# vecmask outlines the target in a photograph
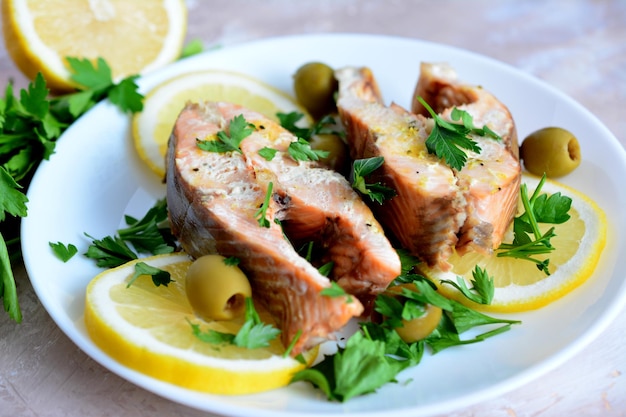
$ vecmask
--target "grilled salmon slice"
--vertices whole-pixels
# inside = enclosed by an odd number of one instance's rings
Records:
[[[449,66],[424,64],[414,94],[414,102],[411,113],[397,104],[385,105],[374,77],[369,69],[349,67],[337,70],[335,74],[339,84],[337,106],[346,130],[352,158],[385,157],[385,162],[376,179],[395,189],[397,195],[376,209],[378,217],[392,232],[402,246],[418,256],[431,267],[447,270],[451,267],[447,261],[452,251],[466,252],[473,249],[487,254],[499,246],[516,210],[521,173],[518,157],[515,125],[508,109],[492,95],[480,88],[459,83],[456,79],[456,74]],[[474,125],[479,128],[486,125],[502,137],[501,141],[476,135],[472,137],[481,149],[478,153],[467,151],[468,163],[459,171],[451,169],[427,150],[425,142],[433,127],[433,120],[417,100],[418,95],[422,97],[448,121],[453,107],[467,111],[473,118]]]
[[[467,151],[467,163],[461,170],[455,173],[458,179],[458,184],[465,196],[467,218],[460,232],[456,250],[461,254],[473,250],[488,254],[500,245],[505,233],[517,210],[521,174],[516,127],[512,115],[506,106],[485,89],[460,82],[454,69],[446,64],[421,63],[419,78],[413,96],[412,112],[428,116],[427,111],[416,98],[421,96],[443,119],[451,120],[450,114],[454,107],[467,112],[472,116],[474,125],[480,128],[486,125],[501,137],[500,141],[472,134],[472,139],[479,145],[481,152]]]
[[[425,143],[427,136],[427,124],[424,118],[418,117],[397,105],[385,106],[374,76],[368,68],[347,67],[337,70],[335,74],[339,84],[337,107],[345,128],[353,160],[384,156],[384,164],[369,181],[379,181],[396,191],[396,196],[373,208],[381,222],[392,231],[401,246],[417,255],[430,266],[438,265],[444,269],[449,269],[447,261],[458,240],[457,235],[466,218],[466,201],[457,184],[457,179],[451,169],[441,163],[438,158],[428,153]]]
[[[302,332],[292,351],[294,355],[330,337],[353,317],[361,315],[365,309],[359,299],[367,301],[386,287],[400,272],[399,259],[370,211],[339,174],[317,167],[313,162],[299,162],[288,156],[288,146],[296,137],[261,115],[230,103],[187,104],[178,118],[169,144],[167,160],[167,197],[172,230],[185,250],[195,258],[212,252],[241,259],[240,265],[250,278],[254,293],[276,319],[282,331],[283,344],[288,345],[298,332]],[[240,143],[241,153],[234,151],[223,153],[208,152],[197,148],[196,139],[214,138],[218,131],[227,131],[230,121],[239,114],[255,126],[255,131]],[[334,265],[331,276],[350,296],[331,297],[320,293],[332,284],[317,268],[299,254],[285,235],[298,241],[312,240],[324,245],[319,262],[332,261]],[[262,227],[259,222],[258,210],[264,203],[271,182],[272,190],[265,215],[270,227]],[[269,161],[257,153],[264,147],[276,149],[276,155]]]

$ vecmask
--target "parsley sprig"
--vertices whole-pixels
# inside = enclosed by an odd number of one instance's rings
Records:
[[[97,266],[108,268],[116,267],[134,259],[138,259],[138,253],[161,254],[173,252],[176,248],[176,241],[168,225],[167,203],[165,199],[160,199],[147,212],[142,219],[138,220],[130,216],[125,216],[128,227],[119,229],[116,235],[105,237],[101,239],[96,239],[87,234],[85,235],[93,240],[84,256],[95,260]],[[133,250],[129,245],[133,246]]]
[[[466,150],[480,153],[481,149],[477,144],[469,135],[488,136],[497,140],[501,140],[500,136],[487,127],[486,125],[479,129],[474,126],[472,116],[468,113],[455,107],[451,113],[451,118],[454,122],[459,121],[462,123],[453,123],[446,120],[439,116],[426,102],[421,96],[416,98],[426,109],[430,114],[434,120],[434,125],[426,141],[426,145],[429,152],[444,160],[447,165],[456,170],[461,170],[465,164],[467,160]]]
[[[237,115],[229,121],[228,132],[222,130],[216,133],[216,140],[204,140],[196,139],[197,147],[205,151],[221,153],[232,151],[242,153],[240,146],[243,140],[255,131],[255,125],[246,121],[243,115]]]
[[[97,59],[94,63],[88,59],[67,58],[72,80],[77,83],[77,91],[63,96],[51,96],[45,80],[39,72],[26,88],[21,90],[19,96],[14,94],[12,82],[8,84],[0,101],[0,222],[10,221],[15,222],[27,215],[27,200],[23,190],[34,170],[42,160],[47,160],[54,152],[57,139],[74,121],[100,101],[106,98],[124,112],[136,112],[142,110],[142,95],[137,92],[138,88],[135,82],[136,76],[130,76],[116,83],[112,79],[110,68],[102,58]],[[13,272],[11,268],[11,257],[17,258],[21,255],[19,249],[19,236],[3,235],[8,230],[3,227],[3,233],[0,233],[0,268],[2,278],[0,282],[0,296],[3,300],[5,310],[14,321],[20,322],[22,317],[16,293]]]
[[[188,321],[192,329],[192,332],[196,337],[204,342],[214,344],[220,344],[224,343],[246,348],[251,349],[265,347],[269,346],[270,341],[274,339],[280,334],[280,330],[271,325],[264,323],[260,318],[254,306],[252,298],[247,297],[245,305],[245,322],[236,334],[225,333],[210,329],[206,331],[202,331],[199,325]]]
[[[338,134],[332,127],[336,123],[333,117],[329,115],[326,116],[321,119],[310,128],[298,126],[298,122],[304,118],[304,114],[296,111],[288,113],[277,113],[277,116],[282,127],[288,130],[297,137],[309,141],[315,134]]]
[[[317,149],[313,149],[308,141],[302,138],[297,138],[297,140],[290,143],[288,149],[289,154],[294,160],[299,161],[317,161],[328,156],[330,152],[326,151]]]
[[[465,279],[458,276],[456,282],[449,280],[441,280],[441,283],[451,285],[461,292],[464,296],[475,303],[488,305],[492,302],[495,290],[494,281],[492,277],[487,273],[486,269],[476,265],[472,273],[473,278],[471,281],[472,287],[468,289]]]
[[[322,119],[311,128],[305,128],[298,126],[298,122],[305,116],[300,112],[282,113],[277,113],[281,126],[289,131],[296,136],[296,140],[291,142],[287,150],[288,154],[296,161],[316,161],[325,158],[329,155],[328,151],[321,150],[312,148],[309,141],[313,135],[329,131],[326,126],[335,121],[330,117]],[[275,157],[277,150],[269,147],[264,147],[257,153],[270,162]]]
[[[510,329],[512,325],[520,323],[516,320],[501,319],[488,316],[464,306],[439,294],[427,279],[421,276],[415,275],[414,288],[402,288],[402,302],[396,298],[382,293],[375,300],[375,309],[386,318],[382,323],[362,322],[360,331],[353,334],[347,341],[345,347],[339,347],[335,354],[325,355],[322,361],[310,368],[297,372],[291,381],[308,381],[323,392],[329,400],[346,401],[353,397],[373,392],[386,383],[395,382],[399,372],[420,362],[426,345],[434,354],[449,347],[480,342]],[[438,326],[426,339],[411,343],[404,342],[395,330],[403,320],[419,317],[426,303],[441,307],[444,313]],[[489,330],[470,338],[461,338],[462,333],[479,326],[492,326]]]
[[[550,276],[549,266],[550,258],[540,259],[535,256],[551,253],[554,249],[551,243],[551,239],[556,236],[553,226],[544,233],[539,230],[539,223],[554,224],[562,224],[570,218],[569,211],[571,207],[572,199],[557,192],[549,196],[541,191],[546,180],[545,173],[529,199],[527,183],[520,186],[520,197],[525,211],[519,216],[514,218],[513,226],[514,238],[512,243],[502,243],[498,249],[497,257],[510,257],[527,260],[535,263],[538,269]]]
[[[156,267],[150,265],[144,262],[137,262],[134,267],[133,275],[127,284],[128,289],[139,277],[144,276],[150,276],[154,285],[158,287],[158,286],[162,285],[167,287],[169,283],[173,281],[169,272]]]
[[[396,194],[395,190],[379,183],[366,183],[365,177],[371,174],[383,165],[384,161],[384,157],[380,156],[381,157],[375,157],[363,159],[358,159],[353,162],[353,176],[352,187],[364,195],[367,195],[371,200],[381,204],[387,199],[393,198]]]

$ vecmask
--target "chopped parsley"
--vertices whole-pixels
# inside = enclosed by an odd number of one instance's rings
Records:
[[[127,284],[127,288],[131,286],[139,277],[144,276],[150,276],[155,286],[161,286],[159,285],[167,286],[172,281],[171,274],[167,271],[151,266],[144,262],[137,262],[134,267],[134,271],[133,275]]]
[[[321,290],[320,293],[321,295],[333,298],[342,297],[346,297],[346,302],[349,303],[353,302],[352,296],[347,293],[344,289],[335,282],[331,280],[330,287],[327,287]]]
[[[343,402],[357,396],[373,392],[386,383],[397,382],[396,378],[399,372],[420,362],[426,346],[430,348],[433,354],[450,347],[479,342],[508,330],[520,321],[495,318],[483,314],[462,305],[439,294],[427,279],[415,274],[414,288],[402,287],[402,301],[383,293],[376,298],[374,308],[385,318],[381,323],[371,322],[363,322],[359,331],[353,334],[347,341],[345,347],[339,347],[335,354],[325,355],[322,361],[308,369],[297,372],[291,381],[308,381],[323,392],[329,400]],[[427,303],[440,307],[444,311],[441,320],[433,332],[424,339],[413,343],[406,343],[395,330],[403,320],[409,320],[422,314]],[[492,328],[471,338],[461,338],[462,334],[475,327],[488,325]],[[407,265],[403,269],[406,273],[404,281],[408,281],[412,268]]]
[[[245,322],[236,334],[225,333],[210,329],[206,331],[202,331],[199,325],[188,321],[192,329],[192,332],[196,337],[204,342],[215,344],[225,343],[234,345],[245,348],[252,349],[269,346],[270,341],[274,339],[280,334],[280,330],[271,325],[263,323],[255,309],[252,298],[247,297],[245,307]]]
[[[176,242],[167,223],[167,205],[165,199],[160,199],[150,208],[142,219],[136,219],[130,216],[125,216],[128,227],[119,229],[117,235],[96,239],[86,233],[84,234],[93,241],[84,256],[96,260],[96,265],[100,267],[112,268],[138,258],[138,253],[148,253],[153,255],[173,252],[176,248]],[[133,246],[132,250],[129,244]]]
[[[294,160],[299,161],[316,161],[329,155],[329,151],[318,150],[312,149],[310,143],[306,140],[302,138],[297,138],[297,140],[290,143],[288,149],[288,153]]]
[[[229,121],[228,133],[222,130],[216,133],[216,140],[196,140],[197,147],[205,151],[221,153],[232,151],[242,153],[240,146],[243,140],[255,131],[255,125],[246,121],[243,115],[237,115]]]
[[[365,178],[383,165],[384,161],[384,157],[381,156],[364,159],[358,159],[353,162],[353,180],[352,187],[364,195],[367,195],[371,200],[381,204],[387,199],[394,197],[397,193],[393,189],[385,186],[380,183],[366,183]]]
[[[76,246],[72,244],[65,245],[61,242],[54,243],[49,241],[49,244],[52,249],[55,256],[62,261],[65,262],[69,261],[77,252],[78,250]]]
[[[468,288],[465,279],[458,276],[456,282],[449,280],[441,280],[441,284],[447,284],[451,285],[461,292],[465,297],[474,302],[487,305],[492,303],[495,289],[493,278],[489,276],[486,270],[476,265],[473,271],[472,270],[473,279],[471,280],[472,288]]]
[[[499,141],[502,138],[486,126],[481,129],[476,128],[473,124],[472,118],[470,114],[455,107],[450,114],[453,121],[461,121],[461,123],[453,123],[446,120],[435,113],[422,97],[416,98],[427,110],[434,120],[434,125],[426,141],[426,145],[429,153],[434,154],[445,162],[450,167],[457,170],[461,170],[465,164],[467,159],[466,150],[480,153],[481,149],[477,144],[469,135],[473,134],[481,136],[488,136]]]

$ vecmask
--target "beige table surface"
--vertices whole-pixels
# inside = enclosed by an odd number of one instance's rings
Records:
[[[342,32],[387,34],[439,42],[463,48],[501,60],[543,80],[577,100],[594,113],[626,146],[626,0],[499,1],[477,0],[462,1],[280,0],[190,0],[188,38],[200,38],[206,46],[227,45],[265,37],[305,33]],[[208,414],[163,399],[121,379],[90,359],[60,331],[39,302],[22,267],[18,266],[18,290],[24,318],[20,325],[11,322],[5,314],[0,314],[0,416],[200,416]],[[626,320],[623,312],[596,340],[565,363],[535,381],[506,394],[455,412],[451,416],[509,417],[538,416],[626,416]],[[13,78],[18,88],[28,84],[12,64],[3,45],[0,49],[0,88]]]

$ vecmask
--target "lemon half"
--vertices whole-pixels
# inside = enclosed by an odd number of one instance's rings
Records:
[[[48,0],[44,1],[22,0],[3,0],[2,5],[2,21],[7,50],[19,69],[32,80],[40,71],[46,80],[48,87],[57,92],[72,90],[75,85],[70,79],[70,73],[66,66],[66,57],[95,59],[101,57],[107,61],[115,80],[134,74],[142,74],[163,66],[177,59],[181,52],[187,26],[187,11],[184,0],[146,0],[138,1],[116,0]]]
[[[126,366],[153,377],[185,388],[215,394],[247,394],[265,391],[285,386],[290,382],[293,374],[307,366],[288,356],[283,356],[285,349],[278,338],[273,340],[267,348],[248,349],[227,344],[213,344],[202,341],[193,334],[191,324],[198,325],[203,333],[209,329],[236,334],[244,320],[205,322],[194,315],[185,293],[185,274],[191,262],[187,255],[179,253],[154,256],[130,262],[117,268],[106,270],[91,280],[86,290],[85,321],[87,330],[94,343],[113,358]],[[145,262],[150,265],[170,272],[173,281],[166,286],[156,286],[149,276],[139,276],[131,286],[126,286],[134,274],[134,265],[138,262]],[[303,354],[308,365],[317,356],[317,347]],[[263,322],[274,323],[266,311],[257,306],[257,310]]]
[[[165,158],[167,143],[177,117],[187,102],[222,101],[237,104],[260,113],[273,120],[278,121],[276,114],[280,112],[285,113],[296,111],[306,115],[306,111],[289,95],[276,88],[250,76],[234,72],[218,70],[208,70],[183,74],[159,84],[145,95],[143,112],[135,114],[132,121],[132,133],[135,147],[140,157],[158,176],[163,177],[165,172]],[[308,114],[303,121],[309,118]]]
[[[540,308],[564,296],[583,283],[591,276],[596,267],[605,244],[607,224],[605,214],[596,203],[579,191],[552,180],[547,180],[542,189],[542,193],[552,194],[558,192],[572,199],[569,220],[561,224],[540,224],[540,229],[543,234],[554,225],[556,236],[550,240],[555,249],[551,254],[535,256],[541,260],[549,258],[550,276],[539,270],[533,262],[508,257],[486,256],[473,252],[460,256],[454,252],[449,261],[453,266],[451,271],[446,272],[436,269],[420,266],[421,271],[437,283],[444,279],[456,282],[457,275],[462,277],[471,289],[472,270],[477,265],[485,269],[494,280],[495,291],[493,302],[489,305],[477,304],[469,300],[451,285],[441,284],[440,291],[445,295],[476,309],[494,312],[520,312]],[[524,173],[522,182],[527,184],[529,195],[534,191],[539,182],[539,178]],[[511,242],[514,237],[510,229],[503,242]]]

